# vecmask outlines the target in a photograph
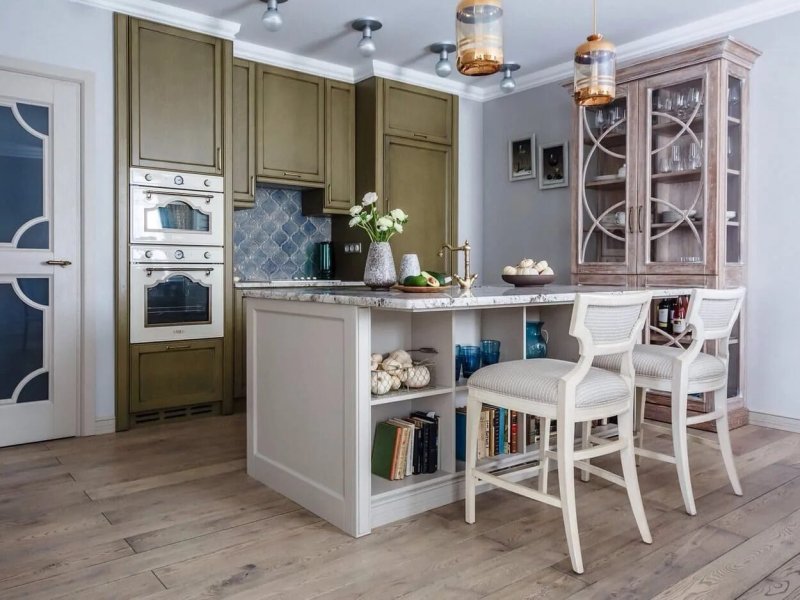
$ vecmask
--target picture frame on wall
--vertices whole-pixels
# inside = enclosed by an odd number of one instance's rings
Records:
[[[544,145],[539,147],[538,163],[540,176],[539,177],[539,187],[543,190],[566,187],[569,185],[569,165],[568,142],[556,144]]]
[[[508,149],[509,159],[509,180],[513,182],[532,179],[536,178],[536,163],[534,155],[535,149],[535,135],[532,134],[525,137],[510,140]]]

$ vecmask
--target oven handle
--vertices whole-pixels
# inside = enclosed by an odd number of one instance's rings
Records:
[[[148,277],[151,276],[153,272],[205,272],[207,276],[211,274],[215,269],[211,267],[206,268],[206,267],[173,268],[165,267],[148,267],[145,269]]]
[[[146,190],[145,193],[147,199],[150,199],[153,195],[170,196],[184,197],[205,199],[206,204],[209,204],[214,197],[214,195],[208,194],[200,194],[180,192],[165,192],[153,190]]]

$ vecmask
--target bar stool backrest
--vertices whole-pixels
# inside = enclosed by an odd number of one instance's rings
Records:
[[[701,343],[708,340],[717,340],[730,337],[732,329],[740,313],[746,291],[744,288],[718,290],[706,289],[697,289],[693,291],[687,315],[687,325],[692,328],[693,339]]]
[[[577,294],[570,327],[570,334],[578,339],[580,348],[581,357],[592,357],[612,354],[631,353],[635,344],[640,341],[652,296],[652,292],[626,292],[615,294]]]

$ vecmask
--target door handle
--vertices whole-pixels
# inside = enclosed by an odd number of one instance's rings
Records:
[[[303,176],[302,174],[289,172],[285,171],[284,173],[283,171],[283,175],[287,177],[298,178],[302,178]]]
[[[250,179],[250,194],[254,199],[255,197],[255,176],[251,176]]]
[[[427,140],[429,137],[428,135],[417,133],[413,133],[414,137],[415,137]]]
[[[53,266],[57,266],[66,267],[72,265],[72,262],[67,260],[48,260],[45,264]]]
[[[638,225],[639,229],[639,233],[643,233],[643,222],[642,217],[643,215],[642,210],[642,206],[638,207],[637,216]]]
[[[218,171],[222,171],[222,148],[218,146],[216,149],[216,155],[215,166]]]
[[[634,207],[629,207],[628,216],[628,230],[630,234],[634,234],[633,227],[633,215]]]
[[[166,348],[167,351],[184,350],[190,349],[192,345],[188,344],[184,344],[186,345],[168,345]]]

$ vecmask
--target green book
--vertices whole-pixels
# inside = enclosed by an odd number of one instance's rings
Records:
[[[372,456],[372,473],[392,481],[395,465],[396,445],[401,432],[399,427],[386,422],[379,422],[376,426],[373,443]]]

